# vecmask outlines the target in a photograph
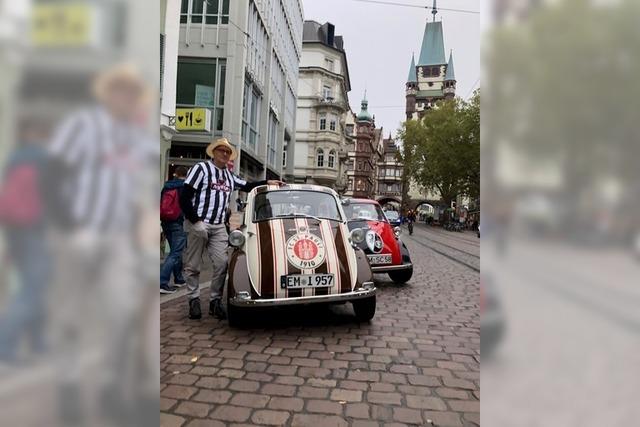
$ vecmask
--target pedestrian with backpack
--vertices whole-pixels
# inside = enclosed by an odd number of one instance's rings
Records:
[[[160,213],[162,230],[170,246],[170,253],[166,257],[161,266],[160,273],[160,294],[171,294],[176,292],[177,288],[183,286],[185,282],[182,271],[182,254],[187,242],[187,235],[183,228],[184,216],[180,207],[179,200],[184,187],[184,183],[187,173],[187,168],[183,166],[178,166],[175,171],[174,178],[165,182],[161,194],[161,204]],[[174,278],[174,287],[169,283],[172,273]]]
[[[45,204],[43,194],[43,178],[46,161],[46,152],[43,146],[47,136],[47,128],[31,119],[24,119],[19,129],[19,139],[17,145],[11,154],[5,169],[0,172],[0,225],[6,246],[10,263],[15,269],[17,279],[17,289],[10,293],[4,309],[0,314],[0,362],[14,363],[19,360],[22,344],[27,344],[31,355],[43,355],[47,347],[45,329],[48,313],[46,299],[49,290],[51,270],[51,255],[45,233]]]

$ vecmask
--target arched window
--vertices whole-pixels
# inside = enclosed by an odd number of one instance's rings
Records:
[[[324,151],[320,148],[318,149],[317,150],[317,167],[324,167]]]
[[[330,168],[334,168],[335,156],[335,151],[333,150],[331,150],[328,157],[328,167]]]

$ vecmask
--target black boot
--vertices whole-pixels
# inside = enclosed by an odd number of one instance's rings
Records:
[[[217,318],[218,319],[222,320],[227,318],[226,310],[222,304],[220,299],[210,300],[209,310],[209,314]]]
[[[201,311],[200,300],[199,298],[194,298],[189,301],[189,318],[192,319],[201,319],[202,315]]]

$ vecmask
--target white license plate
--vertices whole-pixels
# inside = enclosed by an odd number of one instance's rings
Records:
[[[389,253],[385,255],[367,255],[369,260],[370,264],[388,264],[392,263],[392,257]]]
[[[330,287],[334,285],[334,274],[312,274],[310,275],[293,275],[281,276],[281,289],[313,288]]]

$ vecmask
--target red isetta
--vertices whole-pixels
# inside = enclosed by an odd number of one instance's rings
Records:
[[[362,234],[362,236],[353,235],[354,239],[360,241],[359,246],[366,254],[374,273],[387,273],[392,280],[397,283],[405,283],[412,277],[413,267],[407,247],[400,239],[400,227],[393,228],[376,200],[362,199],[345,199],[342,204],[348,219],[348,225],[352,233]]]

